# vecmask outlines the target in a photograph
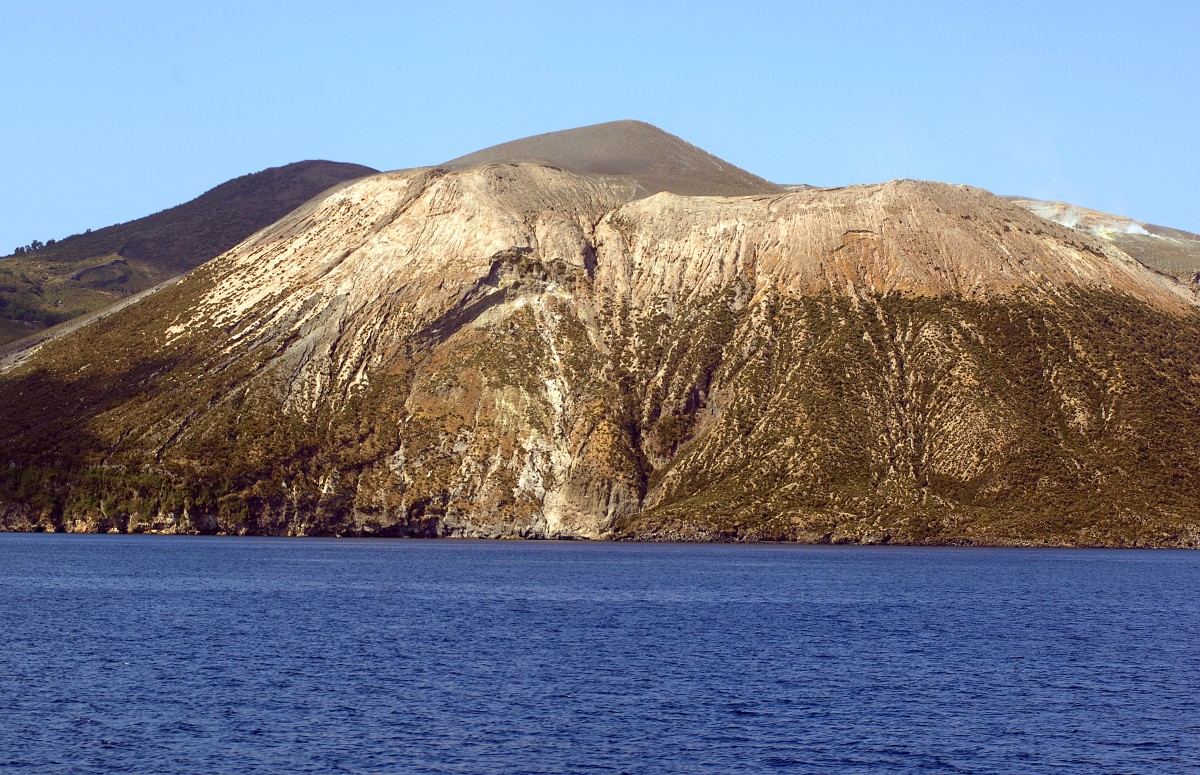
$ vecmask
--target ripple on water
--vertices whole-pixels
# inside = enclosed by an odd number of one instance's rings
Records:
[[[0,768],[16,772],[379,771],[436,772],[836,772],[1187,771],[1200,757],[1199,555],[1190,553],[384,541],[352,541],[0,535],[0,632]]]

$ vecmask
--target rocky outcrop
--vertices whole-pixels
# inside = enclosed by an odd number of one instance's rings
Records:
[[[234,533],[1043,544],[1192,545],[1196,541],[1200,447],[1200,324],[1189,290],[1138,263],[1107,241],[1051,223],[978,189],[910,181],[832,190],[802,189],[728,198],[654,194],[629,177],[578,173],[543,165],[500,163],[450,170],[431,168],[368,177],[303,207],[176,283],[71,335],[42,344],[4,373],[2,519],[11,530],[41,527]]]

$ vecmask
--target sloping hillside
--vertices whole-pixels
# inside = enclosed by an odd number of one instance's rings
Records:
[[[664,191],[686,195],[733,196],[780,192],[782,187],[743,170],[649,124],[637,121],[617,121],[535,136],[498,145],[446,162],[443,166],[453,171],[486,164],[528,162],[548,165],[572,172],[625,177],[636,181],[641,187],[641,196]]]
[[[1014,203],[1048,220],[1094,235],[1111,243],[1144,264],[1191,286],[1194,292],[1200,293],[1200,235],[1180,230],[1147,223],[1066,203],[1016,197],[1007,197]]]
[[[1200,322],[1191,292],[1093,235],[1056,225],[976,188],[913,181],[724,198],[646,193],[637,179],[506,162],[375,175],[315,200],[164,290],[27,353],[0,375],[0,523],[10,529],[503,537],[608,537],[644,540],[774,540],[1051,545],[1194,546],[1200,544]]]
[[[93,312],[182,273],[218,255],[330,187],[376,172],[360,165],[321,161],[306,161],[261,171],[231,180],[182,205],[140,219],[68,237],[32,251],[0,259],[0,345],[87,312]]]

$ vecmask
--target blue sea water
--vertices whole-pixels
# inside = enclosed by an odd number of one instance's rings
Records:
[[[1200,552],[654,545],[589,543],[286,539],[3,534],[0,542],[0,772],[685,772],[1200,772]]]

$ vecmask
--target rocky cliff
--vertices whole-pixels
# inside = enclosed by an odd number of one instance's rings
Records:
[[[360,180],[301,208],[171,286],[95,323],[8,360],[1,378],[6,401],[0,412],[0,522],[9,529],[223,532],[227,533],[1184,546],[1200,544],[1200,319],[1189,289],[1133,260],[1110,242],[1052,223],[979,189],[909,181],[831,190],[805,189],[726,197],[648,193],[637,180],[526,162],[392,172]]]

